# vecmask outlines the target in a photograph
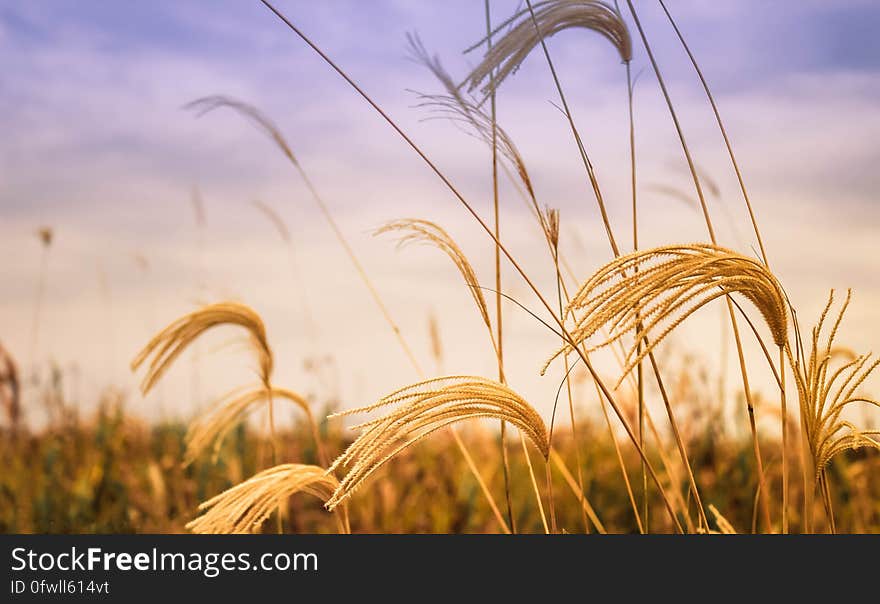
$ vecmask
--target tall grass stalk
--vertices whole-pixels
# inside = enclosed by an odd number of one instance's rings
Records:
[[[37,375],[36,366],[36,358],[38,346],[40,326],[47,279],[49,254],[54,235],[53,230],[49,227],[41,227],[36,234],[41,244],[40,258],[31,331],[31,338],[28,361],[25,372],[31,372],[35,380]],[[25,384],[30,380],[25,379]]]
[[[691,50],[678,26],[664,2],[660,0],[661,6],[691,62],[707,96],[733,166],[744,201],[746,205],[764,263],[769,266],[765,248],[755,216],[733,148],[722,120],[717,105],[706,80]],[[787,422],[785,412],[784,374],[784,364],[780,363],[783,381],[780,393],[780,402],[782,410],[782,423],[783,445],[782,455],[783,479],[782,529],[784,534],[788,532],[788,482]],[[780,349],[780,358],[784,353]]]
[[[653,70],[656,76],[679,138],[694,184],[700,203],[709,236],[712,243],[717,244],[715,233],[704,194],[696,168],[682,129],[662,75],[636,11],[631,0],[627,0],[628,7],[638,30]],[[754,404],[745,363],[745,358],[738,326],[732,303],[728,297],[727,304],[735,341],[737,348],[744,393],[746,400],[755,457],[759,475],[763,475],[763,464],[758,437],[754,413]],[[769,507],[769,498],[765,491],[761,499],[764,522],[768,531],[772,529]]]
[[[193,184],[190,199],[193,208],[196,231],[196,255],[196,299],[199,303],[206,292],[207,287],[205,271],[206,217],[205,204],[198,186]],[[201,351],[201,342],[196,342],[193,348],[190,359],[190,394],[193,408],[197,410],[201,409],[202,402],[201,397],[201,371],[200,367]]]
[[[542,222],[546,229],[546,237],[549,243],[554,266],[554,273],[560,322],[565,320],[563,301],[563,284],[559,261],[560,218],[558,210],[548,208],[545,213],[545,217]],[[579,447],[580,442],[577,436],[577,426],[572,395],[571,383],[570,379],[565,379],[566,390],[573,440],[575,451],[578,476],[578,486],[581,494],[581,498],[585,498]],[[550,496],[551,514],[555,532],[556,517],[554,501],[552,495],[552,482],[550,469],[548,464],[548,487]],[[582,505],[582,517],[585,532],[589,530],[589,525],[587,524],[586,511]],[[564,375],[568,376],[570,370],[567,354],[564,358]]]
[[[491,345],[497,357],[498,346],[492,324],[486,300],[474,269],[464,253],[451,236],[441,227],[435,223],[426,220],[410,219],[405,219],[388,223],[376,231],[376,235],[390,232],[399,233],[398,247],[411,243],[425,243],[438,248],[448,256],[459,271],[467,285],[487,331]],[[540,506],[540,493],[534,480],[533,485]],[[502,378],[498,381],[503,385],[507,385],[502,372]],[[529,455],[524,447],[523,454]]]
[[[566,97],[533,7],[531,0],[525,0],[534,27],[536,31],[562,106],[563,112],[568,122],[577,146],[597,202],[604,227],[614,256],[619,257],[621,253],[611,226],[604,200],[593,166],[571,112]],[[679,442],[678,447],[680,452],[684,454],[683,462],[688,471],[689,480],[695,499],[699,502],[700,498],[683,443]],[[655,377],[660,387],[661,392],[665,392],[657,364],[653,362],[652,366],[655,370]],[[665,400],[665,406],[669,413],[670,424],[676,425],[676,421],[669,401]],[[639,417],[639,424],[643,424],[644,406],[642,395]],[[628,66],[631,60],[631,48],[628,57],[625,51],[621,51],[621,55]],[[642,431],[639,428],[639,441],[637,445],[641,450],[643,442]],[[701,518],[705,518],[705,514],[700,503]],[[647,502],[647,489],[644,488],[644,498]],[[679,430],[675,426],[674,433],[678,434]]]
[[[677,24],[663,0],[658,0],[689,59],[701,83],[711,107],[733,167],[751,222],[763,261],[769,267],[766,250],[749,196],[745,186],[744,179],[713,94],[696,59]],[[789,528],[788,509],[789,490],[788,481],[789,468],[787,440],[788,434],[784,385],[784,377],[785,369],[783,360],[784,351],[780,349],[780,370],[782,381],[780,392],[780,402],[782,413],[782,467],[783,481],[782,492],[783,496],[782,527],[783,534],[787,533]]]
[[[496,95],[493,88],[490,98],[492,173],[493,207],[494,228],[496,240],[501,238],[500,227],[498,168],[497,122]],[[497,355],[499,381],[505,383],[503,347],[503,325],[502,314],[501,253],[497,243],[494,248],[495,291],[496,326],[497,334],[495,338]],[[512,532],[516,534],[516,525],[512,505],[510,486],[510,475],[509,454],[507,446],[507,428],[505,420],[500,423],[500,439],[505,493],[508,515],[508,521]],[[487,35],[486,42],[488,51],[492,50],[492,31],[490,7],[489,0],[485,0],[484,4]],[[489,74],[490,82],[494,83],[494,69]]]
[[[222,96],[200,98],[190,103],[185,107],[197,111],[199,116],[220,107],[227,107],[251,120],[269,136],[290,162],[300,177],[340,245],[343,249],[374,302],[382,314],[412,366],[421,377],[424,373],[409,344],[368,275],[360,260],[348,241],[310,177],[292,151],[286,140],[276,126],[253,106]]]
[[[545,534],[551,534],[551,528],[548,522],[534,470],[525,440],[524,436],[520,433],[520,439],[525,460],[535,496],[538,509],[544,530]]]
[[[636,156],[635,137],[633,83],[631,68],[631,61],[625,61],[629,131],[629,142],[632,209],[632,243],[634,251],[638,251],[639,245]],[[640,442],[644,447],[645,411],[643,367],[641,361],[636,368],[636,386],[638,403],[639,431]],[[648,530],[650,513],[647,479],[647,474],[642,464],[642,490],[646,531]],[[622,21],[622,14],[619,7],[618,0],[614,0],[615,12]],[[638,342],[639,353],[641,348],[641,342]]]
[[[644,535],[646,531],[642,520],[639,508],[635,498],[619,444],[608,414],[606,403],[599,388],[598,383],[594,382],[599,400],[604,419],[614,447],[616,457],[621,470],[627,494],[632,508],[639,532]]]
[[[723,139],[736,175],[743,198],[747,208],[762,258],[765,264],[769,266],[766,251],[751,202],[745,186],[744,180],[731,143],[715,100],[701,69],[684,37],[663,0],[658,0],[691,62],[706,94]]]
[[[303,181],[340,244],[343,248],[406,355],[419,377],[423,379],[424,373],[412,350],[400,329],[368,275],[366,271],[333,217],[328,207],[300,163],[296,158],[287,142],[275,125],[252,106],[220,96],[215,96],[196,100],[186,107],[199,111],[203,114],[219,107],[229,107],[253,121],[268,134],[294,167]],[[470,457],[467,447],[456,432],[455,427],[449,426],[456,444],[465,457]],[[491,493],[486,487],[482,477],[475,475],[487,498],[492,499]],[[469,464],[472,471],[476,471],[476,466]],[[270,404],[270,423],[272,409]]]
[[[495,237],[494,232],[447,177],[422,150],[372,98],[345,72],[307,36],[267,0],[260,1],[314,51],[356,91],[403,139],[437,176],[481,227],[496,243],[501,251],[537,298],[559,327],[563,336],[570,342],[571,338],[564,325],[560,324],[554,310],[522,268],[499,239]],[[628,436],[642,457],[646,459],[644,450],[639,446],[637,437],[611,393],[598,374],[586,354],[577,346],[576,351],[593,378],[597,381],[602,394],[612,407],[624,426]],[[677,531],[682,533],[682,528],[674,512],[667,494],[650,462],[645,461],[652,480],[657,484],[666,509]]]

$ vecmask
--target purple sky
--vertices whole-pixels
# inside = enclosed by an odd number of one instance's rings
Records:
[[[231,112],[195,118],[180,107],[194,98],[222,92],[257,105],[277,122],[329,204],[427,367],[434,371],[428,355],[427,316],[436,314],[447,351],[445,372],[492,374],[492,358],[469,297],[447,261],[431,250],[395,251],[391,241],[371,238],[370,231],[394,217],[423,217],[439,221],[459,240],[487,283],[492,280],[489,243],[432,174],[343,82],[257,1],[124,3],[94,0],[63,2],[12,0],[0,7],[0,284],[0,339],[21,361],[80,366],[86,396],[111,381],[130,391],[135,383],[126,365],[152,331],[199,302],[234,296],[263,313],[279,357],[278,383],[310,391],[300,365],[308,354],[300,294],[303,288],[322,335],[318,353],[335,356],[344,405],[359,404],[416,379],[296,175],[273,146]],[[880,286],[876,278],[880,213],[876,201],[880,155],[880,45],[875,34],[880,8],[875,2],[669,1],[672,10],[715,90],[753,197],[774,270],[786,286],[805,324],[811,325],[830,288],[853,287],[856,294],[844,338],[859,351],[871,350],[880,335]],[[278,6],[354,77],[413,135],[480,210],[490,207],[489,159],[485,147],[443,122],[423,122],[410,89],[437,91],[428,73],[405,57],[405,32],[416,31],[457,78],[481,57],[460,52],[486,31],[482,1],[387,1],[278,2]],[[557,98],[543,58],[535,52],[498,94],[499,120],[515,140],[531,170],[540,201],[562,210],[564,249],[582,278],[609,259],[609,250],[566,124],[551,103]],[[624,69],[609,44],[594,34],[578,29],[555,36],[548,42],[606,194],[614,229],[627,234],[630,217]],[[642,45],[634,42],[633,72],[642,72],[635,92],[644,245],[706,239],[701,219],[689,206],[656,192],[659,185],[689,190],[685,164]],[[718,183],[722,198],[712,201],[722,243],[751,254],[754,242],[729,163],[698,82],[656,2],[636,2],[700,166]],[[536,374],[555,341],[513,306],[508,311],[512,383],[547,411],[559,380]],[[550,284],[536,233],[519,199],[503,189],[505,237],[542,284]],[[250,378],[239,351],[214,352],[209,341],[201,350],[199,389],[204,400]],[[718,324],[718,308],[699,317],[673,343],[678,352],[692,351],[716,367]],[[48,224],[56,230],[36,348],[30,345],[40,248],[34,230]],[[288,251],[265,219],[247,203],[257,198],[274,206],[293,232],[300,280],[294,281]],[[189,363],[174,371],[161,398],[166,410],[191,411]],[[201,245],[189,199],[194,184],[202,191],[208,220]],[[507,271],[504,289],[533,306],[522,284]],[[494,20],[511,14],[518,2],[491,2]],[[131,405],[145,414],[160,402],[133,396]],[[149,271],[140,270],[132,254],[148,258]]]

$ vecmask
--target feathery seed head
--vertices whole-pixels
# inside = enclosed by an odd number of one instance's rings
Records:
[[[225,107],[233,110],[248,119],[270,137],[283,153],[295,166],[299,166],[298,162],[286,140],[275,123],[252,105],[223,95],[215,95],[197,99],[185,105],[184,108],[192,110],[200,117],[216,109]]]
[[[348,466],[349,470],[327,504],[331,510],[344,501],[375,471],[403,450],[441,428],[469,419],[492,418],[503,420],[518,428],[538,449],[546,460],[549,455],[549,445],[546,427],[540,416],[529,403],[504,384],[480,377],[464,376],[449,376],[423,381],[393,392],[372,405],[346,411],[338,415],[369,412],[393,404],[393,409],[385,415],[355,426],[361,434],[334,462],[328,471]]]
[[[441,250],[452,260],[464,279],[478,308],[484,322],[491,332],[491,326],[488,308],[474,269],[461,249],[448,233],[440,226],[430,221],[418,219],[403,219],[390,222],[375,231],[373,235],[379,235],[387,233],[395,233],[399,235],[398,242],[399,247],[412,243],[420,243],[434,246]]]
[[[176,358],[195,340],[201,335],[212,328],[224,325],[236,325],[242,327],[248,332],[250,344],[257,358],[261,381],[265,384],[269,384],[274,362],[273,354],[267,340],[266,329],[259,315],[252,309],[246,305],[234,302],[222,302],[205,306],[174,321],[156,335],[135,358],[131,364],[132,370],[136,370],[151,357],[147,371],[141,384],[142,391],[145,395],[170,367]]]
[[[570,331],[574,342],[569,342],[552,356],[543,369],[559,355],[570,351],[592,337],[603,327],[608,329],[608,339],[593,346],[590,351],[610,345],[634,330],[638,332],[625,360],[626,364],[621,380],[672,331],[698,309],[714,299],[732,294],[742,295],[752,303],[763,316],[777,347],[787,343],[787,303],[783,289],[773,274],[761,262],[709,243],[658,247],[619,257],[598,270],[571,298],[565,315],[574,317],[575,325]],[[650,345],[638,350],[637,343],[652,335]]]
[[[417,93],[420,102],[418,106],[435,112],[436,117],[450,119],[454,124],[468,126],[472,134],[489,146],[495,145],[499,153],[513,166],[531,198],[535,197],[531,180],[523,159],[508,133],[472,100],[464,96],[436,55],[430,55],[416,35],[408,34],[410,56],[416,62],[426,67],[438,80],[444,88],[446,93],[433,95]]]
[[[235,390],[220,399],[217,404],[201,415],[190,426],[186,435],[186,451],[184,464],[191,463],[206,450],[211,447],[214,461],[218,456],[224,439],[243,417],[270,397],[274,400],[283,399],[293,403],[305,412],[311,420],[311,410],[305,398],[290,390],[282,388],[273,388],[269,391],[261,385],[252,388]]]
[[[880,364],[880,359],[872,359],[872,353],[856,356],[849,349],[841,355],[840,349],[834,346],[834,340],[851,298],[851,291],[847,292],[846,298],[824,344],[820,342],[826,318],[833,305],[833,289],[812,335],[810,354],[806,362],[799,366],[790,355],[789,359],[794,370],[800,407],[815,472],[815,479],[818,480],[823,469],[834,456],[846,450],[865,446],[880,449],[880,430],[860,430],[850,422],[841,418],[842,413],[848,406],[859,403],[871,405],[880,408],[880,402],[858,393],[859,388]]]
[[[463,84],[472,92],[484,82],[489,81],[481,90],[487,95],[519,67],[522,62],[541,41],[561,31],[576,27],[585,28],[596,32],[608,39],[616,48],[623,62],[629,62],[632,57],[632,44],[627,26],[615,9],[605,2],[594,0],[548,0],[533,4],[534,18],[528,8],[521,10],[501,24],[491,33],[494,37],[501,29],[511,26],[510,31],[497,39],[480,64],[474,68]],[[473,50],[486,42],[484,38],[467,50]],[[494,78],[489,77],[494,71]]]
[[[198,507],[203,514],[185,526],[192,532],[206,534],[243,534],[255,532],[270,515],[291,496],[299,492],[305,492],[326,502],[338,485],[337,479],[318,466],[295,464],[283,464],[266,470],[204,502]],[[343,505],[338,514],[340,532],[349,532],[347,513]]]

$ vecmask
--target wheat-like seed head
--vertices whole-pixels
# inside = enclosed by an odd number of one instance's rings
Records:
[[[310,494],[326,502],[339,484],[335,477],[319,466],[296,464],[282,464],[266,470],[204,502],[198,507],[203,514],[187,524],[186,528],[196,533],[209,534],[243,534],[255,532],[266,519],[290,497],[299,492]],[[340,532],[349,533],[347,510],[342,506],[337,513]]]
[[[816,327],[812,331],[811,351],[807,362],[799,368],[793,361],[800,405],[817,480],[823,469],[834,456],[848,449],[854,449],[865,446],[880,449],[880,431],[872,430],[862,431],[848,421],[841,419],[841,415],[847,406],[857,403],[862,403],[880,407],[880,403],[863,395],[858,394],[858,390],[871,373],[880,365],[880,359],[871,360],[871,353],[846,359],[852,353],[840,355],[833,342],[851,298],[850,290],[823,346],[820,341],[825,321],[833,303],[833,291]],[[836,356],[844,356],[845,360],[838,363],[834,362]]]
[[[477,306],[483,320],[491,333],[491,324],[487,304],[477,278],[475,271],[462,250],[447,232],[440,226],[430,221],[418,219],[401,219],[388,223],[375,231],[373,235],[379,235],[387,233],[395,233],[399,235],[398,242],[399,247],[413,243],[419,243],[434,246],[444,252],[453,262],[465,281]]]
[[[136,370],[151,357],[147,371],[141,383],[141,390],[145,395],[164,374],[180,354],[196,339],[205,332],[215,327],[225,325],[236,325],[242,327],[248,332],[250,344],[257,358],[260,378],[264,384],[269,384],[274,362],[272,351],[268,343],[265,327],[259,315],[252,309],[246,305],[234,302],[222,302],[205,306],[174,321],[156,335],[135,358],[131,364],[132,371]]]
[[[576,325],[569,331],[573,340],[555,353],[542,369],[542,374],[553,359],[572,350],[572,345],[581,345],[604,327],[608,330],[609,338],[587,349],[591,351],[610,345],[636,330],[636,337],[625,358],[626,365],[618,383],[673,330],[698,309],[716,298],[736,293],[748,299],[762,314],[777,346],[784,346],[787,341],[787,304],[783,289],[771,272],[758,261],[724,248],[708,244],[694,244],[658,247],[619,257],[598,270],[570,300],[566,314],[574,317]],[[652,335],[652,341],[639,352],[637,343]]]
[[[462,85],[472,91],[488,80],[481,90],[487,96],[503,82],[511,73],[515,72],[526,57],[542,40],[567,29],[577,27],[589,29],[605,37],[614,45],[624,63],[632,59],[632,43],[626,24],[612,6],[599,0],[547,0],[533,4],[534,20],[528,8],[521,10],[498,26],[491,35],[495,35],[502,29],[511,25],[510,31],[497,39],[480,64],[475,67]],[[485,42],[485,38],[468,49],[477,48]],[[489,78],[494,70],[494,78]]]
[[[545,226],[545,233],[552,250],[554,250],[554,255],[558,251],[560,231],[560,214],[558,209],[546,207],[543,213],[543,220],[542,222]]]
[[[218,108],[229,108],[247,118],[272,139],[284,154],[295,166],[300,166],[288,143],[275,123],[252,105],[223,95],[214,95],[197,99],[185,105],[186,109],[194,110],[198,118]]]
[[[423,381],[393,392],[371,405],[346,411],[338,415],[368,412],[389,405],[395,405],[391,411],[380,417],[355,426],[360,432],[359,436],[332,464],[329,471],[345,467],[350,468],[327,504],[328,509],[333,509],[348,498],[371,474],[402,451],[441,428],[469,419],[490,418],[503,420],[518,428],[538,449],[546,460],[549,455],[549,445],[546,427],[540,416],[529,403],[504,384],[480,377],[464,376],[449,376]]]
[[[190,425],[186,435],[187,447],[184,464],[192,463],[201,453],[211,447],[214,460],[218,456],[224,439],[245,415],[254,409],[258,404],[267,402],[270,396],[275,400],[282,399],[292,402],[305,412],[311,422],[311,410],[305,398],[290,390],[282,388],[273,388],[269,391],[261,385],[252,388],[235,390],[220,399],[212,408],[201,415]]]

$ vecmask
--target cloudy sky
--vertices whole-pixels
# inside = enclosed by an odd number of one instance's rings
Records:
[[[297,174],[268,140],[233,113],[219,111],[197,119],[181,106],[204,95],[225,94],[254,104],[276,121],[329,206],[428,373],[493,374],[493,358],[472,301],[449,262],[431,249],[396,250],[391,240],[370,235],[382,223],[400,217],[428,218],[443,224],[469,254],[486,285],[492,282],[492,246],[448,190],[351,89],[257,1],[5,1],[0,9],[0,341],[26,366],[55,362],[78,379],[69,385],[90,401],[108,383],[130,392],[130,406],[142,413],[188,414],[200,402],[254,378],[246,350],[227,346],[229,333],[204,341],[197,358],[175,367],[161,393],[141,400],[127,363],[156,329],[202,302],[231,298],[247,303],[264,315],[276,353],[277,383],[304,391],[333,389],[346,406],[362,404],[417,378]],[[880,7],[870,0],[789,2],[669,0],[669,5],[714,89],[751,193],[772,268],[787,289],[804,324],[811,325],[832,287],[856,291],[841,341],[859,351],[870,351],[880,339],[878,170],[880,159],[880,45],[874,31],[880,20]],[[483,1],[278,1],[277,5],[381,104],[488,218],[491,198],[490,155],[483,145],[444,121],[426,121],[411,90],[437,92],[432,76],[407,58],[405,34],[416,31],[458,79],[479,61],[480,51],[461,53],[486,33]],[[596,208],[543,56],[534,52],[498,93],[498,115],[528,164],[540,202],[561,209],[563,251],[581,280],[611,257]],[[586,30],[569,30],[550,39],[549,48],[606,196],[613,227],[625,242],[631,229],[625,71],[609,42]],[[641,42],[633,42],[642,246],[706,240],[705,224],[692,206],[663,192],[671,187],[692,194],[679,144]],[[635,1],[700,168],[719,189],[709,200],[721,243],[753,255],[756,243],[725,151],[701,87],[658,4]],[[555,347],[553,336],[513,305],[504,308],[510,382],[547,411],[560,376],[538,377],[537,370]],[[550,288],[552,273],[533,221],[511,187],[502,186],[502,234],[538,283]],[[721,338],[720,309],[708,309],[677,335],[668,358],[691,353],[717,372]],[[46,289],[34,332],[41,249],[35,230],[50,225],[56,234],[47,258]],[[251,205],[257,199],[275,208],[293,235],[287,247],[269,220]],[[504,269],[504,291],[533,309],[537,304],[511,270]],[[430,355],[428,316],[436,317],[445,353],[440,367]],[[306,358],[328,357],[321,384],[302,370]],[[492,1],[492,19],[501,20],[517,9],[518,1]],[[205,224],[199,228],[191,201],[197,186],[204,204]],[[318,338],[308,338],[310,315]]]

